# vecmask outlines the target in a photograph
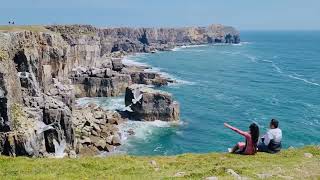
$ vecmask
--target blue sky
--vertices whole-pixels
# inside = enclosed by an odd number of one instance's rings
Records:
[[[260,30],[284,30],[288,29],[293,30],[311,30],[320,29],[320,0],[266,0],[262,1],[258,0],[119,0],[121,1],[113,0],[0,0],[0,24],[7,24],[9,20],[13,20],[18,24],[91,24],[102,27],[107,26],[114,26],[157,27],[163,26],[168,27],[174,27],[198,25],[203,26],[214,23],[218,23],[235,26],[241,30],[259,29]]]

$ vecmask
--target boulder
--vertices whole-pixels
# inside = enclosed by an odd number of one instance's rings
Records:
[[[91,144],[91,139],[89,137],[85,137],[79,141],[81,142],[79,143],[83,144],[87,144],[87,145]]]
[[[77,158],[77,154],[76,153],[74,150],[71,150],[70,152],[69,150],[68,157],[72,159]]]
[[[304,157],[308,158],[312,158],[313,156],[313,154],[309,153],[304,153]]]
[[[152,85],[157,86],[161,86],[168,85],[169,82],[173,82],[174,81],[168,78],[164,77],[163,77],[158,73],[154,72],[150,72],[142,70],[143,71],[136,70],[130,71],[129,69],[129,73],[131,77],[133,83],[140,84]]]
[[[123,65],[121,59],[122,58],[113,58],[112,61],[112,70],[117,71],[121,71],[123,67]]]
[[[115,149],[115,147],[111,145],[107,144],[106,143],[105,149],[106,151],[111,152]]]
[[[152,89],[142,85],[135,84],[130,86],[126,89],[125,98],[125,105],[130,107],[133,110],[130,114],[131,118],[148,121],[160,120],[165,121],[175,121],[179,120],[180,111],[179,108],[179,104],[173,100],[172,95],[166,92]]]
[[[92,77],[104,77],[104,73],[106,71],[103,69],[97,68],[93,67],[95,68],[91,68],[89,71],[89,76]]]
[[[116,146],[120,146],[121,145],[121,141],[119,136],[118,135],[114,135],[112,139],[112,145]]]
[[[79,154],[82,156],[94,156],[99,154],[99,152],[98,148],[94,147],[96,146],[90,145],[88,146],[84,146],[79,148]]]

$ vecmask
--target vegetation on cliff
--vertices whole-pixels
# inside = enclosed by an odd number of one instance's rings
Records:
[[[270,179],[316,179],[320,178],[320,147],[312,147],[285,150],[278,154],[273,154],[259,153],[254,156],[246,156],[223,153],[195,154],[184,154],[176,156],[163,156],[147,157],[125,156],[115,156],[104,158],[98,158],[62,159],[34,159],[23,157],[16,158],[6,157],[0,157],[0,174],[2,179],[99,179],[173,179],[177,178],[184,179],[204,179],[208,177],[216,177],[220,179],[232,179],[242,177],[257,179],[259,178]]]
[[[50,31],[43,26],[37,25],[1,25],[0,28],[0,33],[1,31],[4,32],[9,32],[20,31],[24,31],[41,32],[46,32]]]
[[[25,117],[23,109],[21,105],[17,104],[12,104],[11,107],[11,112],[13,127],[14,130],[17,130],[21,128],[22,122],[23,121],[25,121]]]

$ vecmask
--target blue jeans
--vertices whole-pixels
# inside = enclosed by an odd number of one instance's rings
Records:
[[[266,145],[262,142],[260,142],[257,147],[258,147],[258,151],[261,152],[269,152],[268,146]]]

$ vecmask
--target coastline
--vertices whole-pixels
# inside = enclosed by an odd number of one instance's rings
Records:
[[[89,25],[52,25],[36,27],[24,26],[5,28],[0,33],[0,49],[3,54],[0,58],[1,92],[1,98],[5,100],[0,102],[0,107],[4,110],[1,114],[0,132],[0,153],[11,156],[49,157],[65,148],[67,154],[72,158],[79,152],[78,145],[86,147],[93,147],[95,151],[102,149],[110,150],[120,144],[116,126],[124,120],[121,114],[103,110],[94,106],[83,109],[74,109],[74,99],[81,97],[111,97],[120,95],[132,84],[140,84],[161,86],[176,82],[158,69],[142,68],[137,66],[125,67],[121,61],[125,54],[129,55],[140,52],[153,53],[160,51],[166,51],[182,45],[193,45],[217,43],[240,43],[240,34],[234,27],[217,24],[204,27],[166,28],[99,28]],[[179,104],[173,99],[172,95],[165,92],[153,91],[155,90],[138,89],[150,98],[143,110],[136,106],[136,111],[130,115],[151,121],[163,118],[169,122],[171,117],[178,121],[180,112]],[[164,105],[158,109],[158,97],[165,98],[160,102]],[[42,131],[43,127],[38,127],[39,122],[44,122],[46,132]],[[34,130],[32,136],[28,134],[30,129]],[[148,107],[153,109],[150,115]],[[137,90],[131,89],[131,94]],[[81,111],[89,113],[84,115]]]
[[[113,155],[120,155],[130,153],[125,150],[126,146],[130,145],[130,141],[137,141],[147,139],[151,137],[154,131],[158,130],[162,128],[167,128],[179,126],[183,124],[183,121],[179,120],[179,121],[166,122],[161,120],[149,121],[143,121],[139,120],[127,119],[122,123],[118,125],[121,141],[121,146],[117,147],[113,152],[101,151],[96,157],[103,157]],[[123,65],[127,67],[142,68],[144,72],[149,72],[158,74],[161,77],[168,80],[174,82],[169,82],[167,86],[174,86],[182,84],[186,84],[190,85],[194,83],[179,79],[165,72],[162,72],[160,68],[152,66],[146,63],[141,62],[134,60],[135,58],[156,53],[166,52],[171,51],[177,51],[180,49],[200,47],[208,46],[208,44],[202,44],[200,45],[185,45],[177,46],[172,49],[151,53],[132,53],[124,55],[120,58]],[[124,103],[124,93],[117,96],[109,97],[84,97],[76,99],[76,108],[84,108],[93,103],[107,111],[124,111],[126,107]],[[145,85],[146,87],[153,88],[157,88],[153,85]],[[134,134],[131,134],[133,130]]]

